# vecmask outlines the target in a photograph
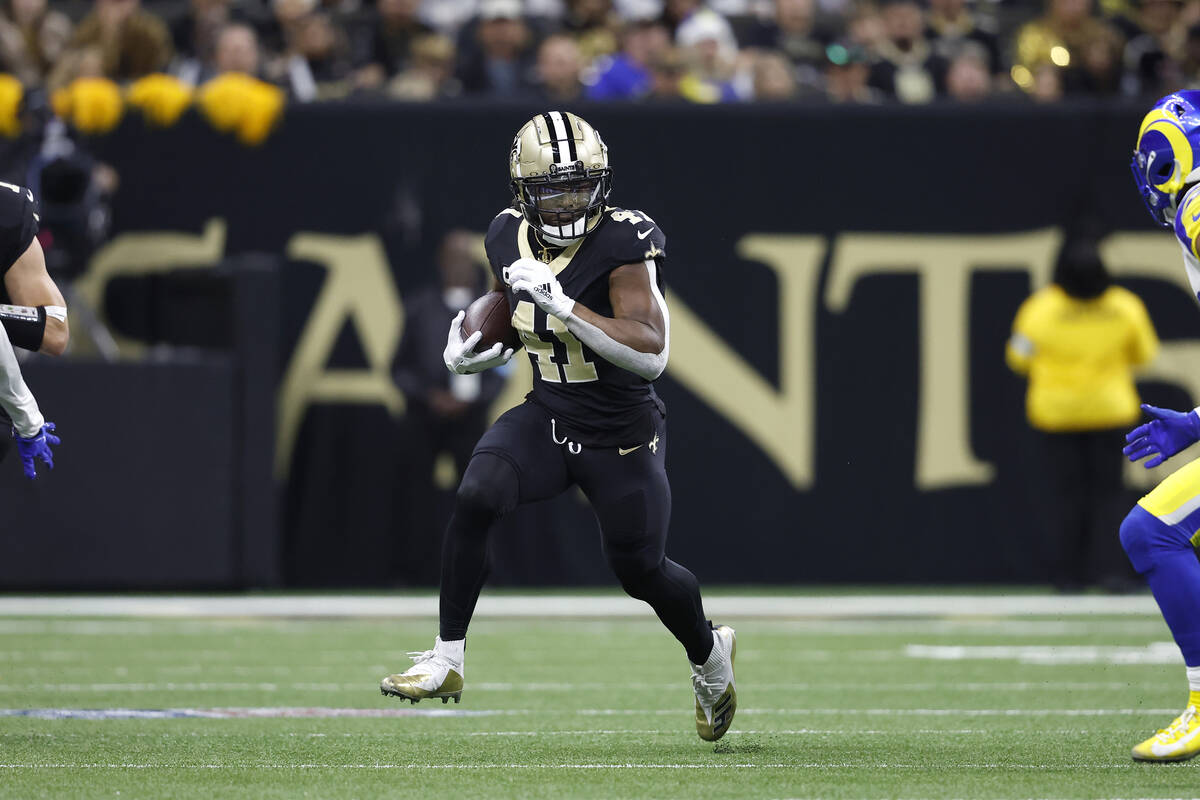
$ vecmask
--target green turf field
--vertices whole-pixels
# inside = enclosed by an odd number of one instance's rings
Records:
[[[252,798],[854,798],[1193,798],[1200,789],[1200,759],[1195,765],[1139,765],[1129,760],[1129,747],[1172,719],[1186,697],[1182,666],[1163,623],[1151,614],[838,620],[721,618],[738,629],[739,708],[732,732],[714,746],[695,737],[688,667],[679,647],[649,614],[641,619],[477,619],[469,641],[463,703],[410,705],[378,694],[378,679],[409,664],[404,652],[430,646],[435,629],[430,619],[188,619],[0,617],[0,727],[0,798]],[[234,718],[52,719],[12,716],[12,709],[174,709],[177,715],[224,708]],[[372,717],[346,714],[402,712],[421,715]]]

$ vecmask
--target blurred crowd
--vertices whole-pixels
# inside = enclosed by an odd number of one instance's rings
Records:
[[[587,100],[713,103],[746,101],[868,103],[984,102],[999,98],[1052,102],[1068,95],[1150,97],[1200,84],[1200,0],[947,0],[93,0],[55,0],[0,0],[0,68],[30,86],[56,89],[80,77],[106,77],[126,83],[152,73],[169,72],[192,86],[229,72],[248,74],[279,86],[296,102],[361,95],[427,100],[473,97],[529,99],[555,105]]]

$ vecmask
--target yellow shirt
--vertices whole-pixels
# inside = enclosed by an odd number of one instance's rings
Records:
[[[1019,308],[1005,355],[1010,368],[1029,377],[1026,408],[1031,426],[1049,432],[1100,430],[1130,425],[1140,417],[1139,400],[1132,374],[1133,368],[1150,362],[1158,352],[1158,338],[1144,306],[1137,296],[1121,287],[1111,287],[1094,300],[1079,300],[1068,295],[1055,284],[1034,293]]]

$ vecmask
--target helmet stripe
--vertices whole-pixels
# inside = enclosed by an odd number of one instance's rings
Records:
[[[1185,178],[1191,171],[1193,164],[1193,154],[1185,133],[1174,120],[1157,120],[1145,128],[1146,132],[1158,130],[1170,143],[1175,160],[1175,168],[1168,180],[1160,184],[1152,184],[1157,188],[1163,191],[1171,193],[1176,192],[1183,188]]]
[[[563,166],[574,163],[575,146],[573,138],[569,136],[567,128],[559,111],[550,111],[549,116],[553,123],[554,137],[559,141],[555,142],[554,151],[557,156],[562,156],[558,163]],[[566,149],[562,148],[558,142],[565,139],[569,145]]]
[[[578,160],[577,149],[574,136],[574,128],[572,115],[568,112],[551,112],[564,120],[564,126],[569,152],[570,163],[574,163]]]
[[[554,129],[553,122],[550,115],[547,113],[541,115],[545,123],[548,137],[552,146],[554,162],[561,163],[558,140],[555,134]]]

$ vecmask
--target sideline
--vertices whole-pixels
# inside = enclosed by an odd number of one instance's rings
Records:
[[[810,596],[716,595],[705,599],[706,612],[715,618],[996,617],[1092,615],[1159,615],[1158,609],[1150,595],[968,595],[892,594]],[[431,595],[213,595],[209,596],[159,595],[0,596],[0,616],[153,617],[184,618],[271,617],[337,618],[370,617],[380,618],[437,617],[438,597]],[[532,593],[481,596],[475,617],[505,618],[645,617],[649,611],[645,604],[622,595],[590,596]]]

